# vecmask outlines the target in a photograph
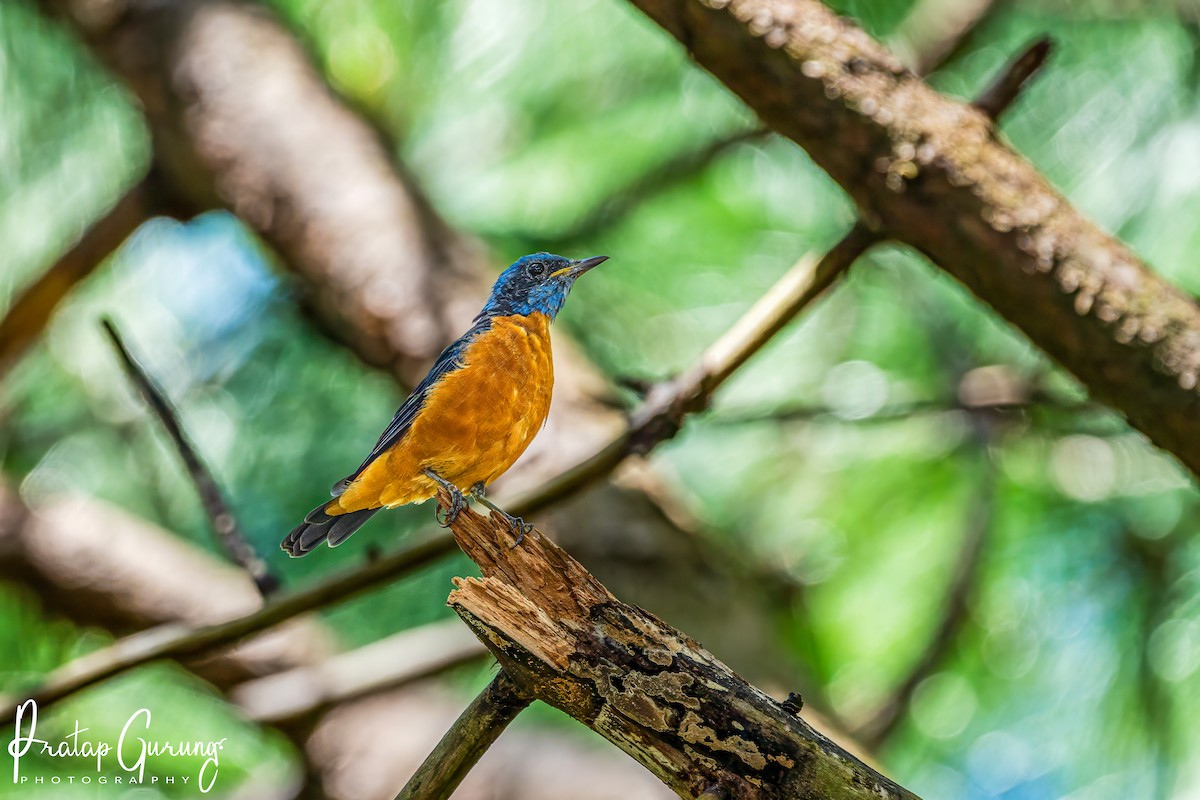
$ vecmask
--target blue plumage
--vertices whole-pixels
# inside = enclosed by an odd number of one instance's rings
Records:
[[[525,256],[517,260],[500,275],[487,302],[476,320],[492,317],[514,315],[526,316],[536,312],[545,314],[553,320],[562,307],[575,280],[545,281],[546,276],[569,269],[573,262],[563,257],[542,252]]]

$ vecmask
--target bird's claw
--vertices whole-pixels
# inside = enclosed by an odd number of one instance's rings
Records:
[[[461,491],[455,490],[451,494],[451,505],[449,509],[443,517],[441,514],[442,509],[440,505],[435,512],[435,518],[442,527],[446,528],[454,524],[462,510],[468,505]]]
[[[530,533],[534,530],[534,525],[527,523],[520,517],[512,516],[508,516],[508,521],[511,531],[516,534],[516,540],[510,545],[510,549],[514,549],[521,545],[526,535]]]
[[[451,499],[450,507],[443,516],[443,510],[439,503],[435,511],[435,519],[441,527],[447,528],[454,524],[462,510],[467,507],[468,503],[463,493],[459,488],[443,478],[432,470],[426,468],[425,473],[448,492]]]
[[[533,525],[525,522],[522,518],[508,513],[486,498],[486,486],[481,481],[470,488],[470,495],[491,511],[503,518],[516,538],[510,549],[515,548],[521,544],[527,534],[531,533],[534,529]]]

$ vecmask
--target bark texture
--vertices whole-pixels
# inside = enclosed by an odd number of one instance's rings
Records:
[[[1126,414],[1130,422],[1195,472],[1200,472],[1200,414],[1196,414],[1200,373],[1200,306],[1149,270],[1127,247],[1083,217],[1026,162],[1000,139],[993,124],[977,108],[937,94],[859,28],[814,0],[631,0],[687,47],[696,60],[747,102],[770,127],[801,145],[854,199],[868,223],[888,237],[914,246],[967,286],[1079,378],[1098,397]]]
[[[516,548],[506,523],[465,510],[451,526],[458,544],[481,567],[483,578],[458,578],[448,603],[488,646],[521,689],[575,717],[639,761],[679,795],[736,798],[914,798],[911,793],[883,777],[816,731],[794,712],[747,683],[691,639],[640,608],[619,601],[577,561],[535,530]]]

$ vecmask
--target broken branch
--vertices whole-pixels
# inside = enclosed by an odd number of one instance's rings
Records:
[[[810,727],[791,710],[745,682],[694,641],[639,608],[620,602],[573,558],[535,529],[515,548],[507,523],[466,510],[450,526],[461,549],[481,567],[482,578],[457,578],[448,603],[494,654],[519,687],[582,722],[635,758],[681,796],[696,797],[712,791],[738,798],[915,798],[911,793],[870,768]]]

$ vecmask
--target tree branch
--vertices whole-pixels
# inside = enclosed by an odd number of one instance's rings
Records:
[[[88,227],[70,249],[16,298],[0,322],[0,377],[10,368],[41,333],[61,299],[84,279],[108,256],[114,251],[145,221],[156,212],[156,190],[153,179],[148,176],[133,187],[102,216]]]
[[[447,800],[462,780],[515,717],[531,703],[533,698],[522,691],[502,670],[476,699],[463,712],[398,795],[395,800]]]
[[[984,114],[933,92],[893,56],[854,25],[813,0],[631,0],[690,48],[694,57],[748,103],[775,130],[793,140],[850,193],[866,217],[888,235],[923,252],[981,297],[1084,382],[1096,396],[1123,411],[1132,423],[1194,472],[1200,472],[1200,414],[1196,414],[1200,371],[1200,306],[1150,271],[1130,250],[1083,217],[1031,167],[998,139]]]
[[[327,659],[246,682],[230,690],[229,698],[249,718],[260,723],[285,727],[306,721],[330,707],[383,691],[392,690],[468,662],[490,657],[486,649],[454,619],[413,628]]]
[[[232,561],[242,567],[250,575],[259,591],[265,598],[280,587],[279,579],[270,572],[265,562],[259,558],[247,541],[235,516],[227,504],[215,479],[196,451],[184,430],[176,412],[165,395],[131,354],[114,323],[108,318],[102,320],[102,325],[114,347],[130,380],[162,425],[175,447],[196,490],[213,532],[218,542]]]
[[[43,611],[68,617],[82,626],[101,626],[117,634],[148,629],[200,629],[257,613],[264,603],[246,573],[173,534],[101,501],[80,497],[48,497],[31,509],[6,485],[0,481],[0,579],[32,589]],[[307,664],[327,656],[332,647],[329,632],[312,620],[296,620],[268,635],[245,640],[233,649],[185,664],[189,670],[220,688],[267,674]]]
[[[443,266],[422,205],[400,178],[380,134],[351,112],[329,90],[296,40],[267,10],[238,0],[159,2],[152,0],[38,0],[39,8],[73,26],[99,61],[113,71],[139,99],[152,136],[156,161],[173,192],[196,211],[224,207],[233,211],[282,255],[284,265],[305,276],[306,299],[324,325],[372,364],[409,377],[436,353],[448,335],[433,295],[430,265]]]
[[[43,707],[122,672],[164,658],[177,658],[202,654],[237,642],[245,637],[272,627],[305,612],[353,597],[388,580],[415,570],[445,555],[453,549],[453,539],[439,537],[379,559],[357,569],[337,575],[310,588],[272,601],[254,613],[214,625],[167,624],[128,636],[110,646],[85,655],[52,672],[45,681],[29,690],[17,692],[0,703],[4,708],[0,722],[12,721],[17,698],[34,699]]]
[[[811,728],[791,710],[753,688],[688,637],[640,609],[620,602],[574,559],[535,530],[518,547],[511,547],[512,534],[504,522],[467,511],[460,514],[451,527],[459,546],[481,567],[483,578],[457,578],[448,603],[499,659],[503,668],[523,690],[573,716],[635,758],[681,796],[692,797],[714,792],[737,798],[914,798],[911,793],[880,775]]]

